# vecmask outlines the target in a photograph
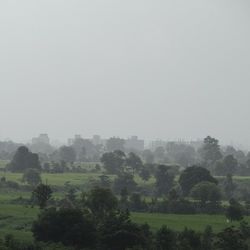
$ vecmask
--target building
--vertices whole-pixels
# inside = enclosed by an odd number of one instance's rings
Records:
[[[37,137],[32,138],[32,144],[50,144],[50,140],[48,134],[41,134]]]
[[[124,145],[125,149],[129,151],[129,150],[142,151],[144,150],[144,140],[138,139],[138,137],[137,136],[133,136],[129,138],[130,139],[125,140],[125,144]]]

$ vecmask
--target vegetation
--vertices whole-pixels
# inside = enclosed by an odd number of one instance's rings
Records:
[[[250,228],[247,223],[250,222],[250,188],[248,176],[232,176],[238,173],[247,173],[250,160],[250,154],[246,155],[231,148],[222,151],[218,141],[211,137],[206,137],[200,149],[195,150],[190,146],[184,145],[168,144],[166,148],[160,147],[154,151],[146,150],[139,152],[125,152],[124,147],[124,141],[118,138],[111,138],[108,145],[113,151],[107,151],[100,147],[92,145],[90,141],[77,138],[71,146],[64,146],[49,153],[32,153],[26,146],[19,146],[8,160],[3,159],[0,171],[0,233],[4,236],[0,242],[1,249],[102,249],[126,250],[131,249],[173,249],[177,250],[196,249],[200,250],[211,249],[240,249],[247,249],[250,235]],[[238,240],[230,244],[231,237],[237,237]],[[97,162],[85,162],[94,158]]]

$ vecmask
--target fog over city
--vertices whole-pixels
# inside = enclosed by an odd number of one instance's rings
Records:
[[[189,140],[202,139],[208,135],[218,138],[222,144],[235,144],[250,148],[250,118],[249,114],[250,100],[250,28],[250,2],[246,0],[189,0],[168,1],[136,0],[95,0],[87,1],[77,0],[67,1],[63,0],[23,1],[13,0],[0,2],[0,112],[1,116],[0,141],[9,138],[16,141],[27,141],[41,133],[48,133],[50,137],[63,141],[77,133],[87,138],[97,133],[105,138],[116,136],[125,138],[134,135],[147,140],[157,139],[170,140],[184,139]]]

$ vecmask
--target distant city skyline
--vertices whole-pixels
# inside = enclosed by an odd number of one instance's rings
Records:
[[[219,139],[222,144],[232,144],[250,147],[250,118],[249,114],[250,100],[250,28],[250,1],[220,0],[159,1],[145,0],[116,1],[112,0],[80,1],[23,0],[23,1],[2,1],[0,11],[0,29],[1,33],[0,48],[0,113],[1,117],[0,130],[0,138],[10,138],[17,141],[27,141],[41,132],[48,133],[53,140],[65,141],[77,132],[85,137],[98,133],[104,137],[119,136],[125,138],[135,135],[146,140],[160,139],[165,140],[192,139],[203,138],[209,135]]]

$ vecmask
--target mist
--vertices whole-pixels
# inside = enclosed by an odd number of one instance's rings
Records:
[[[1,34],[0,45],[0,112],[1,116],[0,139],[11,138],[18,141],[27,140],[40,133],[48,133],[51,137],[63,140],[77,133],[87,137],[97,133],[104,137],[117,136],[126,137],[134,134],[146,139],[196,139],[211,135],[226,143],[233,143],[250,146],[249,128],[250,124],[249,108],[250,76],[249,66],[250,60],[250,2],[243,0],[237,1],[229,0],[151,1],[147,0],[111,1],[49,0],[37,1],[25,0],[21,1],[14,0],[0,2],[0,30]]]

